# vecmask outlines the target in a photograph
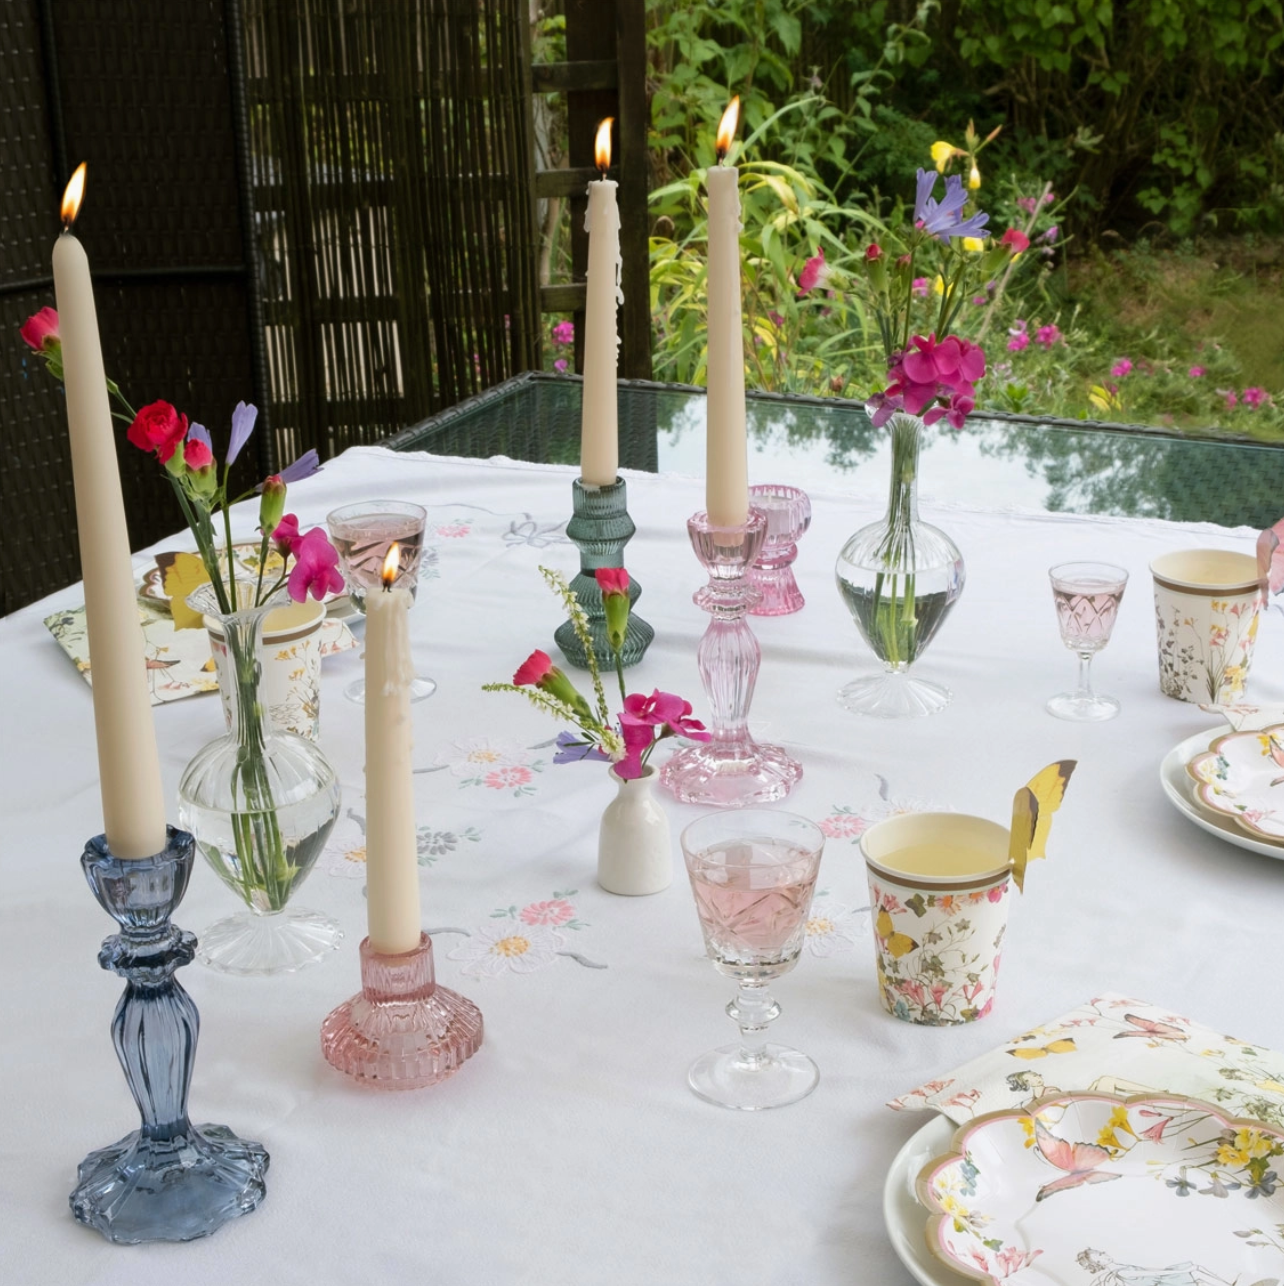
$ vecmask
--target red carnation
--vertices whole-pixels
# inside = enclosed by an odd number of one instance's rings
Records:
[[[166,401],[157,401],[143,408],[137,414],[127,433],[128,441],[143,450],[155,452],[162,463],[168,463],[175,450],[187,435],[189,420]]]

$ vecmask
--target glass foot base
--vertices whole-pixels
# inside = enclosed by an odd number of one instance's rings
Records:
[[[415,676],[410,685],[410,698],[412,702],[421,701],[433,695],[437,689],[437,683],[429,678]],[[362,678],[354,681],[345,687],[344,694],[346,698],[358,704],[365,704],[366,679]]]
[[[661,784],[681,802],[722,807],[734,807],[784,799],[803,775],[802,766],[779,746],[749,742],[740,744],[712,743],[694,745],[673,755],[660,770]]]
[[[299,908],[266,915],[244,912],[216,922],[199,937],[197,958],[208,967],[217,971],[237,975],[268,975],[294,972],[320,961],[338,947],[344,935],[337,921],[320,913]]]
[[[321,1025],[322,1054],[332,1066],[370,1089],[407,1090],[435,1085],[452,1075],[482,1046],[484,1021],[478,1007],[463,996],[435,984],[430,939],[424,934],[418,949],[399,955],[382,955],[370,949],[368,938],[360,946],[363,990],[333,1010]]]
[[[1074,721],[1102,721],[1114,718],[1120,711],[1120,702],[1114,697],[1102,695],[1091,697],[1080,697],[1070,693],[1063,693],[1053,697],[1046,704],[1045,708],[1051,714],[1062,719]]]
[[[930,716],[944,709],[952,700],[952,691],[942,685],[910,676],[901,670],[862,678],[847,684],[838,694],[838,703],[849,711],[881,718],[913,718]]]
[[[191,1135],[161,1142],[143,1139],[137,1130],[113,1145],[90,1153],[79,1166],[77,1186],[69,1198],[75,1219],[99,1232],[110,1241],[128,1245],[156,1241],[186,1241],[212,1234],[229,1220],[254,1210],[264,1198],[269,1155],[260,1144],[238,1138],[226,1126],[205,1124],[192,1129]]]
[[[747,581],[761,592],[761,599],[749,609],[750,616],[769,617],[795,613],[805,607],[805,601],[790,567],[775,571],[764,571],[754,567],[747,573]]]
[[[741,1045],[730,1045],[710,1051],[693,1062],[688,1074],[688,1083],[696,1095],[711,1103],[736,1110],[753,1111],[788,1105],[808,1096],[819,1082],[819,1069],[807,1055],[788,1047],[767,1043],[756,1060],[747,1059]]]

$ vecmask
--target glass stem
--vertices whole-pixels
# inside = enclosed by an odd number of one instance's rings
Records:
[[[1079,661],[1075,700],[1079,702],[1090,703],[1096,700],[1091,681],[1090,669],[1093,656],[1092,652],[1078,652]]]
[[[742,1067],[753,1069],[771,1061],[765,1050],[767,1025],[780,1014],[780,1007],[769,994],[765,983],[752,980],[740,980],[738,993],[727,1006],[727,1014],[739,1025],[741,1042],[739,1061]]]

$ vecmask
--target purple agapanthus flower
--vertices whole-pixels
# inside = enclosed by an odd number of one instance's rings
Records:
[[[946,180],[945,197],[938,203],[932,195],[937,177],[935,171],[920,170],[918,171],[914,224],[947,245],[950,238],[967,237],[983,238],[989,235],[984,229],[989,219],[988,213],[980,212],[966,219],[962,218],[962,210],[969,196],[959,175],[949,175]]]
[[[257,419],[257,407],[240,401],[233,412],[231,435],[226,461],[228,465],[233,464],[252,433]]]
[[[552,761],[557,764],[585,761],[595,761],[610,762],[609,757],[597,747],[583,741],[572,733],[564,731],[557,736],[558,749]]]
[[[313,475],[321,470],[317,449],[313,448],[309,450],[274,476],[278,481],[288,485],[302,480]],[[261,482],[255,488],[256,492],[262,493],[265,483]]]

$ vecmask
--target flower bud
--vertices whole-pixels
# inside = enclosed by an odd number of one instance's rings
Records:
[[[264,483],[260,504],[260,529],[265,532],[273,532],[278,527],[284,514],[287,488],[279,475],[271,475]]]
[[[628,572],[622,568],[603,568],[595,570],[595,577],[602,596],[609,642],[613,652],[618,653],[622,650],[626,636],[630,605]]]

